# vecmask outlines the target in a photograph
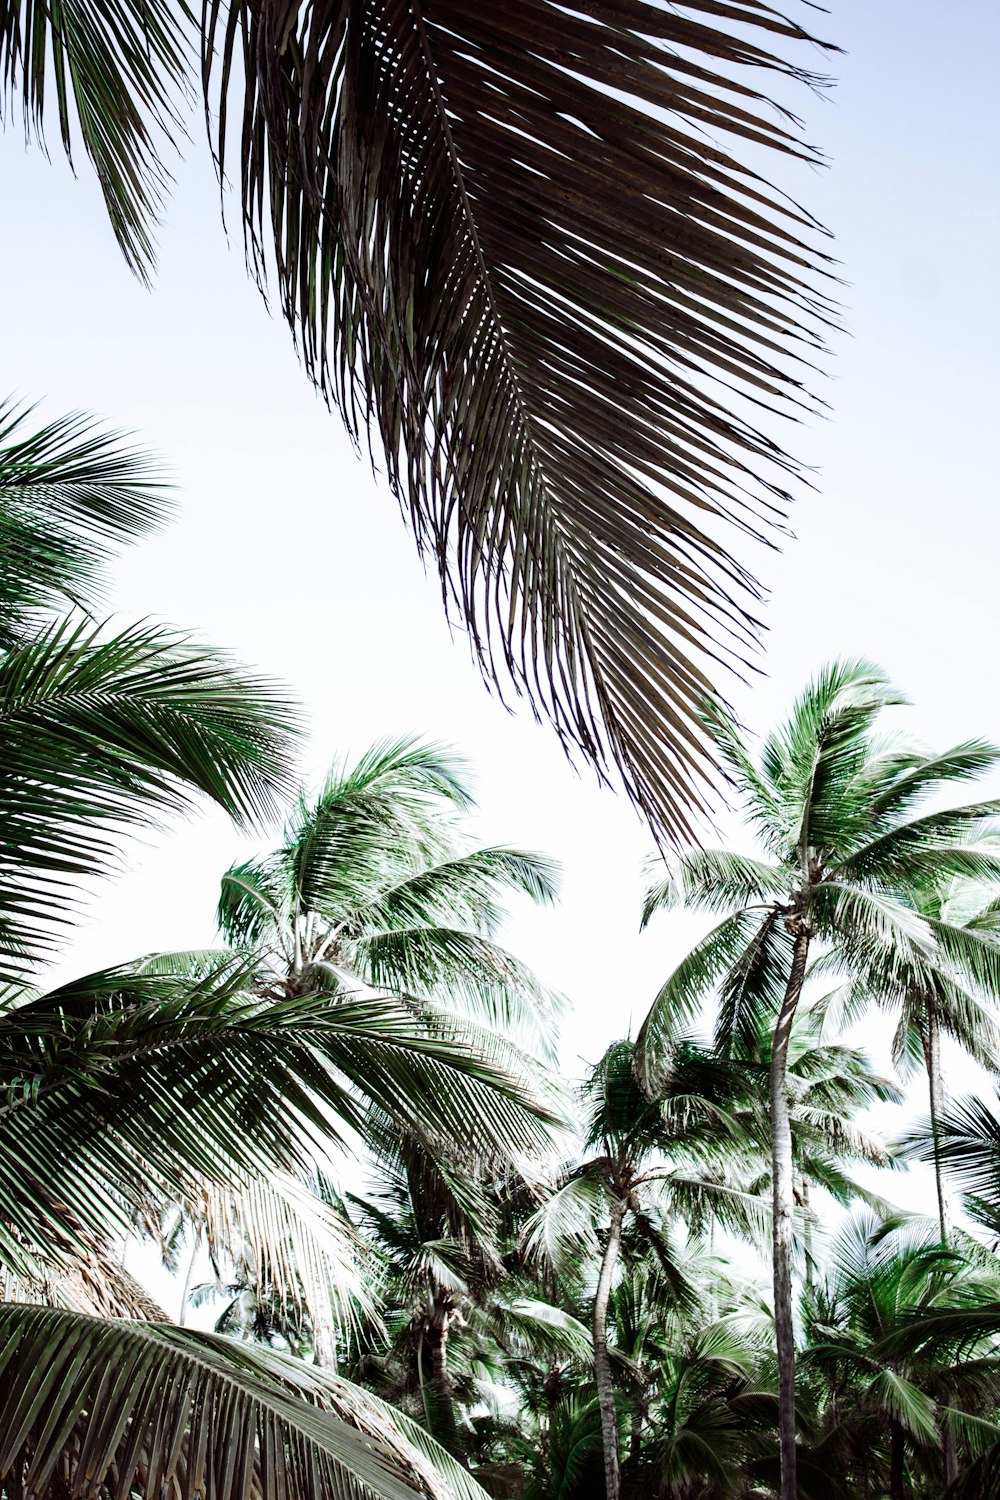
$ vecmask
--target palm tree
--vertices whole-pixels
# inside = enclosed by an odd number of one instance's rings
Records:
[[[996,854],[969,843],[998,809],[988,802],[915,816],[917,806],[938,788],[969,779],[997,760],[997,751],[977,741],[939,756],[916,757],[875,738],[880,711],[902,701],[880,669],[864,661],[846,661],[823,668],[799,699],[786,723],[767,737],[756,762],[731,719],[711,716],[716,742],[767,858],[703,849],[678,855],[664,880],[648,892],[643,921],[669,905],[699,906],[724,917],[666,980],[636,1040],[640,1074],[653,1093],[673,1034],[695,1018],[718,991],[717,1042],[736,1054],[751,1052],[763,1023],[774,1027],[768,1080],[771,1127],[774,1305],[780,1381],[782,1500],[796,1495],[795,1352],[792,1313],[794,1170],[787,1073],[792,1030],[814,943],[826,944],[847,972],[879,977],[879,983],[938,985],[942,971],[952,964],[992,995],[1000,991],[1000,950],[993,937],[920,914],[914,908],[915,893],[953,875],[996,878]]]
[[[980,1065],[995,1072],[1000,1064],[1000,1042],[994,1010],[976,990],[976,985],[953,964],[933,977],[917,976],[902,987],[884,982],[881,975],[873,976],[871,999],[883,1005],[890,1003],[900,1011],[893,1049],[897,1068],[905,1075],[915,1059],[922,1061],[927,1077],[931,1132],[934,1143],[933,1163],[941,1240],[947,1245],[951,1234],[939,1137],[947,1103],[941,1055],[941,1035],[949,1036]],[[998,902],[994,887],[985,882],[952,877],[915,892],[914,901],[917,910],[931,922],[965,928],[970,938],[996,939]],[[868,998],[866,984],[849,986],[841,1009],[844,1014],[859,1010]]]
[[[742,1186],[738,1169],[745,1168],[744,1143],[734,1129],[718,1130],[718,1096],[730,1085],[725,1070],[713,1069],[694,1047],[674,1058],[673,1084],[667,1104],[652,1104],[635,1082],[632,1042],[621,1041],[611,1044],[582,1087],[586,1149],[599,1151],[568,1171],[563,1185],[538,1211],[527,1227],[527,1243],[534,1258],[559,1263],[578,1255],[594,1219],[605,1220],[592,1312],[594,1376],[601,1415],[607,1500],[618,1500],[621,1493],[621,1457],[608,1319],[616,1273],[622,1253],[653,1255],[676,1300],[682,1303],[693,1295],[668,1234],[671,1219],[682,1217],[690,1226],[716,1218],[740,1233],[751,1236],[760,1226],[763,1202]]]
[[[255,1223],[254,1198],[302,1175],[331,1142],[331,1123],[356,1115],[356,1098],[441,1137],[456,1124],[509,1150],[531,1149],[542,1116],[513,1078],[400,1005],[342,1004],[304,994],[261,997],[255,965],[229,955],[168,955],[94,974],[43,995],[26,983],[26,970],[72,902],[75,884],[114,863],[116,833],[206,794],[244,823],[268,813],[287,783],[291,717],[283,696],[220,658],[155,629],[103,631],[84,615],[46,621],[53,604],[91,602],[107,540],[126,539],[156,518],[162,501],[147,460],[81,422],[54,424],[22,439],[14,421],[0,459],[13,566],[5,576],[0,654],[0,833],[0,911],[5,982],[0,995],[0,1270],[6,1300],[0,1308],[0,1482],[10,1493],[72,1491],[82,1483],[101,1496],[170,1483],[185,1498],[205,1493],[207,1464],[222,1497],[273,1482],[303,1496],[436,1493],[451,1462],[418,1430],[342,1382],[235,1343],[176,1330],[113,1260],[113,1245],[138,1221],[154,1220],[169,1202],[192,1203],[210,1187],[248,1202],[241,1223]],[[476,1493],[460,1474],[451,1490]]]
[[[221,181],[235,158],[249,263],[262,288],[271,282],[311,375],[356,436],[376,427],[393,491],[401,495],[420,549],[435,560],[485,676],[510,681],[552,720],[563,742],[603,769],[615,766],[661,836],[684,832],[712,777],[711,745],[698,716],[723,661],[739,663],[755,633],[759,590],[724,538],[730,525],[755,538],[779,528],[799,467],[758,423],[811,406],[806,387],[833,311],[819,225],[762,174],[762,159],[817,161],[786,106],[768,101],[769,83],[818,86],[811,34],[761,0],[632,3],[626,14],[611,0],[522,0],[515,13],[469,0],[323,0],[308,5],[268,0],[186,7],[165,0],[94,0],[84,8],[7,0],[0,7],[0,102],[36,139],[55,124],[67,153],[81,147],[95,167],[116,237],[134,271],[146,278],[189,88],[203,92]]]
[[[239,949],[256,953],[265,991],[288,994],[348,992],[396,997],[422,1015],[471,1017],[526,1043],[551,1047],[556,1002],[525,966],[495,940],[505,894],[516,891],[542,903],[554,898],[555,867],[539,856],[504,847],[470,848],[456,817],[472,806],[461,760],[439,747],[408,740],[376,745],[352,765],[335,765],[316,800],[303,794],[275,852],[234,866],[223,877],[217,918],[225,939]]]
[[[362,1345],[356,1358],[356,1376],[415,1412],[442,1444],[468,1463],[498,1438],[481,1416],[473,1425],[469,1410],[496,1405],[496,1398],[525,1390],[525,1368],[568,1359],[586,1368],[592,1356],[588,1332],[566,1308],[549,1300],[517,1254],[518,1224],[532,1195],[526,1184],[511,1176],[487,1178],[488,1162],[441,1163],[412,1140],[386,1138],[371,1190],[350,1198],[361,1236],[382,1261],[388,1337],[381,1353]]]

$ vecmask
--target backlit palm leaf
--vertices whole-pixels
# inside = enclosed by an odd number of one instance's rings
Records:
[[[0,646],[6,648],[22,639],[34,612],[41,609],[91,608],[102,598],[102,577],[111,547],[147,533],[158,525],[167,511],[166,491],[160,467],[147,455],[128,446],[121,434],[101,431],[90,418],[78,414],[54,420],[40,427],[29,424],[30,412],[0,400],[0,551],[4,560],[0,576]]]
[[[676,833],[702,795],[707,746],[698,721],[714,657],[739,658],[753,632],[754,583],[726,551],[727,525],[753,533],[783,513],[795,465],[756,427],[760,411],[794,409],[828,309],[818,288],[815,222],[730,153],[762,161],[771,153],[811,158],[790,120],[757,91],[762,78],[810,77],[784,56],[809,43],[807,33],[762,3],[569,3],[535,0],[490,8],[465,0],[328,0],[305,7],[278,0],[227,6],[205,0],[205,79],[219,107],[219,166],[226,164],[229,119],[240,123],[240,184],[254,262],[262,278],[273,263],[282,305],[311,373],[358,433],[373,421],[422,550],[435,561],[487,676],[509,678],[552,718],[563,741],[602,765],[617,761],[633,794],[663,832]]]

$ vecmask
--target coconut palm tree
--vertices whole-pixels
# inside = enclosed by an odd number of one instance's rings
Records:
[[[507,1406],[512,1393],[525,1390],[525,1365],[534,1369],[566,1358],[586,1369],[592,1356],[589,1333],[567,1308],[548,1300],[517,1252],[517,1226],[532,1193],[513,1176],[487,1178],[488,1161],[466,1161],[460,1166],[435,1160],[417,1142],[398,1137],[386,1139],[370,1191],[349,1197],[360,1234],[381,1261],[389,1336],[380,1352],[363,1345],[356,1357],[356,1377],[420,1417],[439,1441],[466,1462],[479,1458],[497,1438],[498,1403]],[[469,1415],[476,1408],[493,1410],[494,1421]]]
[[[602,1231],[596,1284],[592,1299],[594,1378],[601,1414],[607,1500],[620,1500],[621,1461],[614,1377],[607,1322],[619,1259],[652,1255],[679,1304],[694,1297],[669,1233],[672,1219],[681,1218],[694,1229],[716,1218],[735,1231],[751,1238],[763,1223],[763,1201],[743,1187],[739,1169],[746,1170],[745,1144],[735,1126],[720,1131],[718,1103],[730,1083],[724,1069],[721,1074],[695,1048],[681,1049],[673,1061],[672,1086],[666,1103],[651,1103],[636,1083],[632,1042],[614,1042],[590,1073],[582,1089],[586,1150],[598,1152],[567,1171],[562,1185],[525,1226],[528,1251],[537,1260],[560,1264],[579,1255],[597,1223]]]
[[[261,998],[255,966],[230,955],[168,955],[94,974],[43,994],[28,985],[25,972],[71,904],[76,884],[114,863],[117,834],[206,795],[247,823],[269,811],[286,785],[292,718],[282,694],[213,654],[151,627],[112,633],[86,617],[48,618],[54,605],[91,603],[107,542],[128,538],[156,519],[162,501],[148,461],[79,420],[23,435],[14,418],[0,456],[11,567],[4,575],[0,656],[0,832],[0,911],[5,980],[0,999],[0,1329],[0,1483],[6,1494],[89,1491],[104,1496],[168,1483],[183,1497],[213,1492],[227,1496],[274,1483],[302,1496],[437,1493],[450,1462],[424,1435],[345,1384],[235,1343],[176,1330],[115,1262],[113,1247],[137,1220],[154,1219],[168,1202],[198,1200],[208,1187],[237,1196],[245,1223],[262,1223],[253,1200],[302,1175],[331,1143],[333,1122],[354,1120],[360,1096],[401,1123],[444,1137],[456,1124],[516,1152],[535,1143],[532,1107],[517,1083],[469,1046],[456,1047],[409,1008],[295,995]],[[475,1493],[459,1474],[458,1493]]]
[[[309,373],[357,436],[374,427],[420,548],[436,561],[486,677],[510,681],[552,720],[563,742],[603,769],[613,765],[661,835],[683,832],[712,778],[711,746],[698,715],[723,660],[738,663],[755,633],[758,590],[744,563],[727,550],[732,528],[756,538],[780,524],[799,469],[766,429],[774,411],[798,416],[831,313],[821,231],[807,212],[766,181],[766,166],[818,160],[785,104],[786,84],[817,86],[811,7],[787,19],[762,0],[615,3],[611,0],[521,0],[515,11],[467,0],[246,1],[190,7],[167,0],[92,0],[86,7],[8,0],[0,4],[0,103],[5,117],[22,113],[29,138],[57,130],[65,150],[90,157],[125,259],[146,278],[189,92],[202,92],[220,178],[237,182],[249,262],[261,287],[272,284]]]
[[[674,1033],[691,1022],[718,994],[717,1042],[735,1054],[752,1051],[762,1023],[774,1027],[769,1073],[772,1168],[774,1303],[780,1380],[782,1500],[795,1500],[795,1353],[792,1314],[794,1170],[787,1070],[792,1031],[814,944],[832,949],[841,968],[887,983],[936,985],[950,964],[991,995],[1000,992],[1000,948],[993,937],[916,912],[914,894],[950,877],[997,878],[996,854],[970,842],[996,812],[998,804],[985,802],[914,816],[921,803],[939,788],[966,781],[997,761],[997,750],[976,741],[941,755],[920,757],[876,738],[880,712],[903,701],[880,669],[864,661],[844,661],[823,668],[796,703],[788,720],[766,738],[756,761],[731,718],[711,716],[716,740],[765,857],[702,849],[680,854],[647,896],[643,922],[669,905],[698,906],[723,917],[663,984],[636,1042],[640,1074],[653,1093]]]
[[[953,961],[937,972],[906,977],[886,975],[877,957],[869,974],[860,973],[834,997],[841,1022],[856,1018],[871,1002],[898,1012],[899,1018],[893,1044],[894,1062],[903,1077],[922,1062],[927,1079],[932,1140],[939,1141],[946,1100],[941,1051],[942,1036],[948,1036],[982,1067],[995,1071],[1000,1065],[1000,1043],[995,1008],[977,986],[975,975]],[[930,922],[965,928],[971,940],[996,941],[998,900],[994,886],[986,882],[953,877],[914,891],[913,906]],[[934,1148],[933,1159],[941,1241],[947,1244],[950,1238],[950,1225],[940,1145]],[[991,847],[989,838],[978,846],[988,854]]]
[[[550,1048],[557,1000],[496,938],[507,893],[520,893],[542,903],[554,899],[555,867],[540,856],[505,847],[472,848],[456,818],[472,806],[462,762],[442,747],[406,740],[377,744],[352,765],[335,765],[316,799],[302,795],[277,850],[234,866],[223,877],[217,919],[227,942],[258,957],[264,990],[287,994],[340,993],[393,996],[422,1015],[471,1017],[526,1044]]]

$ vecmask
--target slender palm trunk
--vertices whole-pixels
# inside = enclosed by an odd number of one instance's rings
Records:
[[[618,1427],[611,1367],[607,1339],[607,1313],[612,1280],[620,1249],[622,1224],[626,1207],[625,1202],[616,1202],[613,1208],[594,1301],[593,1320],[594,1371],[601,1418],[604,1462],[606,1500],[620,1500],[621,1484]]]
[[[448,1350],[449,1328],[452,1310],[447,1302],[437,1298],[426,1332],[426,1341],[430,1351],[431,1381],[434,1397],[436,1437],[451,1452],[458,1456],[458,1427],[455,1414],[453,1387],[448,1362]]]
[[[793,1022],[804,982],[810,939],[809,929],[802,917],[789,917],[787,924],[794,937],[793,957],[785,993],[779,1012],[773,1038],[770,1071],[773,1245],[773,1282],[776,1347],[779,1381],[779,1430],[781,1473],[781,1500],[797,1500],[795,1390],[795,1355],[792,1304],[792,1270],[794,1207],[794,1185],[791,1128],[787,1089],[787,1060]]]
[[[941,1062],[940,1031],[934,1008],[928,1008],[921,1029],[921,1036],[928,1079],[935,1179],[942,1244],[949,1245],[951,1238],[951,1228],[944,1188],[940,1140],[941,1121],[945,1106],[945,1097]]]
[[[905,1500],[905,1442],[902,1428],[896,1422],[892,1422],[890,1444],[890,1500]]]
[[[949,1247],[952,1241],[952,1231],[944,1187],[940,1135],[942,1118],[946,1103],[941,1060],[940,1027],[932,1005],[926,1007],[921,1033],[928,1082],[935,1179],[940,1231],[942,1245]],[[946,1425],[943,1434],[942,1446],[945,1485],[950,1485],[957,1478],[958,1468],[955,1435],[952,1429]]]
[[[809,1191],[809,1181],[804,1172],[801,1179],[801,1199],[803,1218],[803,1244],[806,1287],[812,1289],[814,1276],[813,1235],[813,1222]]]

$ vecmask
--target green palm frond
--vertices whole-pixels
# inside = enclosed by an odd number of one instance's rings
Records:
[[[513,680],[554,722],[563,741],[600,765],[618,763],[630,791],[663,833],[682,831],[712,772],[700,720],[716,656],[739,660],[754,629],[755,587],[718,537],[727,524],[752,533],[784,513],[792,464],[757,428],[757,409],[795,409],[828,312],[813,220],[733,158],[734,148],[810,158],[786,112],[772,113],[758,80],[815,79],[784,56],[810,43],[806,31],[756,0],[722,11],[706,0],[667,9],[649,0],[630,7],[532,0],[514,17],[473,4],[327,1],[291,11],[282,3],[209,5],[203,56],[223,173],[237,148],[250,257],[262,281],[273,264],[281,304],[311,373],[356,431],[378,425],[393,486],[402,492],[420,547],[435,559],[488,677]]]
[[[267,815],[286,784],[295,717],[282,691],[239,668],[219,653],[195,646],[161,627],[137,626],[112,635],[87,621],[60,621],[0,656],[0,828],[0,917],[5,925],[4,968],[16,977],[26,958],[50,942],[51,929],[66,920],[74,885],[117,864],[115,834],[124,826],[149,823],[157,814],[187,807],[198,792],[211,798],[244,826]]]
[[[291,910],[292,896],[286,872],[281,869],[278,861],[273,860],[251,860],[232,866],[222,877],[216,915],[217,924],[224,939],[237,948],[252,948],[265,946],[270,939],[281,932]]]
[[[940,1440],[936,1406],[925,1393],[894,1370],[886,1368],[879,1372],[868,1387],[868,1395],[873,1404],[884,1411],[918,1442],[937,1445]]]
[[[317,1361],[330,1365],[335,1338],[361,1326],[378,1331],[371,1258],[345,1212],[315,1189],[315,1183],[282,1171],[253,1179],[236,1191],[213,1186],[197,1194],[186,1210],[192,1221],[204,1234],[204,1242],[214,1264],[226,1258],[243,1262],[252,1271],[253,1290],[273,1296],[282,1311],[308,1317]]]
[[[394,993],[424,996],[443,1009],[477,1018],[496,1030],[539,1040],[550,1056],[554,1045],[554,1024],[559,1008],[559,999],[546,990],[524,964],[499,945],[475,933],[453,928],[419,926],[369,933],[352,946],[353,967],[373,986]]]
[[[835,870],[838,877],[863,884],[879,883],[899,886],[924,883],[958,876],[995,881],[1000,873],[1000,850],[972,841],[1000,811],[1000,801],[984,801],[966,806],[939,811],[911,821],[899,824],[853,851]]]
[[[907,761],[886,778],[887,784],[876,792],[874,809],[881,818],[889,814],[898,819],[909,813],[915,805],[944,785],[964,782],[974,778],[993,768],[1000,757],[1000,748],[984,740],[975,739],[964,742],[941,754],[928,757],[907,757]]]
[[[161,466],[147,454],[131,446],[125,434],[104,430],[90,417],[77,413],[38,426],[29,421],[34,411],[0,399],[0,551],[4,560],[0,578],[0,648],[6,649],[22,640],[36,611],[80,607],[93,611],[103,597],[103,575],[111,549],[156,529],[169,513],[168,494]]]
[[[791,966],[793,941],[779,915],[772,911],[765,915],[757,930],[738,958],[721,977],[718,985],[719,1007],[715,1030],[716,1046],[751,1058],[756,1054],[761,1034],[778,1014]]]
[[[765,739],[761,751],[761,773],[780,812],[776,851],[786,858],[791,851],[842,847],[847,831],[867,828],[865,799],[855,796],[855,783],[865,764],[866,738],[881,709],[905,701],[880,667],[864,659],[835,661],[823,667],[798,698],[785,722]]]
[[[131,269],[146,281],[154,260],[153,234],[171,178],[162,159],[182,130],[177,105],[189,83],[194,39],[190,9],[160,0],[95,0],[87,5],[43,3],[39,0],[11,0],[0,14],[0,119],[6,119],[20,104],[26,133],[44,144],[46,124],[54,110],[64,151],[71,160],[75,141],[80,141],[96,172],[114,234]]]
[[[0,1305],[3,1350],[0,1367],[0,1477],[40,1494],[59,1480],[73,1492],[84,1482],[93,1494],[127,1493],[133,1484],[158,1492],[167,1487],[182,1500],[194,1500],[209,1491],[221,1500],[236,1500],[250,1492],[294,1494],[305,1500],[401,1500],[454,1494],[455,1468],[424,1433],[416,1443],[417,1428],[364,1391],[297,1361],[215,1335],[190,1333],[167,1326],[99,1320],[50,1308]],[[469,1500],[483,1492],[466,1476],[458,1492]]]
[[[575,1176],[547,1196],[525,1221],[522,1232],[522,1245],[527,1262],[559,1272],[581,1264],[591,1258],[597,1247],[595,1227],[606,1207],[605,1192],[600,1182],[586,1175]]]
[[[657,910],[681,907],[694,907],[717,913],[729,911],[734,907],[771,902],[786,891],[785,872],[779,867],[742,855],[722,850],[696,849],[670,859],[666,879],[648,889],[644,901],[641,924],[644,928]]]
[[[372,1104],[420,1139],[448,1142],[499,1162],[547,1143],[552,1116],[513,1074],[485,1054],[480,1040],[456,1025],[449,1030],[422,1024],[409,1007],[384,1000],[331,1002],[328,996],[262,1000],[252,993],[254,971],[247,961],[224,954],[201,976],[106,970],[4,1013],[0,1021],[3,1063],[0,1109],[0,1246],[6,1263],[38,1279],[38,1257],[60,1264],[97,1238],[127,1231],[130,1205],[197,1196],[206,1181],[245,1192],[253,1181],[279,1170],[308,1171],[317,1152],[327,1148],[346,1126],[364,1132]]]
[[[669,1052],[672,1040],[679,1034],[686,1034],[692,1024],[701,1018],[706,1003],[723,974],[737,964],[746,950],[769,921],[768,912],[738,911],[723,920],[689,952],[661,988],[638,1033],[635,1051],[637,1069],[644,1088],[656,1094],[669,1067]]]
[[[1000,1209],[1000,1116],[984,1099],[971,1096],[955,1102],[948,1108],[938,1127],[940,1155],[945,1167],[964,1190]],[[901,1148],[918,1160],[933,1161],[935,1151],[934,1138],[928,1124],[917,1124],[901,1137]]]
[[[374,892],[368,905],[350,915],[374,928],[398,929],[420,923],[427,926],[464,924],[492,934],[503,915],[497,895],[516,890],[545,905],[555,900],[558,886],[558,868],[551,859],[508,847],[484,847],[440,861],[407,874],[386,889]]]

